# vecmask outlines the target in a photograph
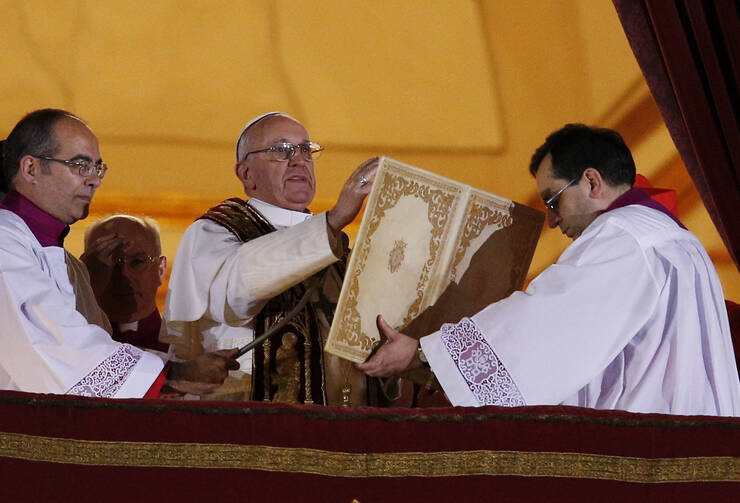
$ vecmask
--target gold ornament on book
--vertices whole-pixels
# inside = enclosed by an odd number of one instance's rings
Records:
[[[380,313],[394,328],[401,329],[432,308],[439,297],[451,284],[458,283],[466,272],[472,271],[471,277],[480,278],[474,288],[482,290],[475,300],[494,302],[522,286],[544,218],[542,213],[509,200],[382,156],[347,269],[325,350],[353,362],[365,362],[379,337],[374,318]],[[470,300],[451,301],[446,312],[452,322],[472,313],[455,312]]]
[[[389,252],[388,269],[391,273],[395,273],[400,267],[403,262],[404,258],[404,251],[407,245],[403,240],[396,240],[393,249]]]

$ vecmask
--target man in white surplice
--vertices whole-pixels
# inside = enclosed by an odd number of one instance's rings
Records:
[[[0,204],[0,389],[117,398],[158,396],[164,384],[181,392],[195,393],[208,392],[223,382],[229,369],[239,368],[229,351],[201,356],[192,361],[164,363],[162,359],[132,346],[113,341],[109,334],[110,324],[95,300],[85,266],[63,248],[63,241],[72,223],[87,216],[92,198],[108,168],[101,159],[96,136],[82,120],[63,110],[47,109],[29,113],[16,125],[2,147],[2,178],[9,191]]]
[[[386,376],[429,364],[453,406],[566,404],[593,408],[694,415],[740,415],[740,388],[722,290],[714,268],[702,245],[668,210],[640,189],[632,189],[636,170],[630,152],[617,132],[572,124],[552,133],[532,157],[530,168],[548,211],[548,222],[574,240],[557,261],[533,280],[525,292],[517,292],[454,324],[444,324],[439,331],[417,341],[393,330],[379,316],[378,325],[389,341],[370,360],[359,367],[371,376]]]
[[[312,297],[306,315],[297,316],[290,333],[275,337],[240,358],[241,371],[235,372],[214,398],[272,400],[307,403],[363,404],[365,375],[322,351],[323,343],[318,324],[325,326],[332,315],[332,298],[341,285],[342,273],[332,270],[337,262],[346,257],[346,237],[340,231],[355,218],[371,188],[378,158],[369,159],[358,167],[346,181],[335,206],[326,213],[313,215],[306,210],[315,195],[314,161],[322,148],[312,141],[301,123],[281,112],[270,112],[248,122],[237,139],[235,173],[250,200],[230,199],[211,209],[187,229],[177,251],[170,279],[164,314],[171,337],[168,341],[176,344],[179,354],[192,354],[202,350],[240,347],[252,340],[255,333],[275,324],[297,303],[303,281],[329,267],[321,295]],[[277,304],[271,315],[266,315],[267,306]],[[323,296],[328,284],[336,291]],[[338,381],[329,383],[331,374],[336,374]]]

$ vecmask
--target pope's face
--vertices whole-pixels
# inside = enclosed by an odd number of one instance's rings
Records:
[[[89,207],[96,190],[102,182],[95,170],[87,177],[80,176],[78,169],[56,161],[39,161],[44,162],[48,168],[41,171],[46,175],[36,177],[36,195],[35,202],[45,211],[66,224],[71,224],[78,220],[86,218],[89,212]],[[55,137],[58,147],[53,157],[65,160],[90,160],[98,163],[101,159],[97,139],[90,129],[80,121],[69,118],[61,118],[54,126]]]
[[[314,198],[316,185],[313,162],[305,160],[297,151],[290,161],[275,161],[269,152],[249,154],[246,160],[237,164],[237,172],[244,185],[247,195],[280,207],[302,212]],[[296,145],[310,142],[308,132],[301,124],[290,118],[279,115],[264,119],[252,127],[249,132],[249,151],[265,149],[281,142],[287,142]]]

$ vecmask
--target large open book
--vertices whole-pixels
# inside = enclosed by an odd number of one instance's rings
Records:
[[[375,320],[379,313],[394,327],[419,338],[435,331],[445,322],[455,322],[522,287],[545,218],[541,212],[432,173],[383,157],[380,164],[351,256],[325,350],[353,362],[364,362],[380,339]]]

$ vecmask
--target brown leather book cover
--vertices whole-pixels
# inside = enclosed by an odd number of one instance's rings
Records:
[[[455,322],[522,287],[544,220],[544,215],[538,211],[435,174],[383,157],[380,163],[351,257],[325,350],[353,362],[362,362],[367,358],[380,338],[375,323],[376,314],[381,314],[393,326],[416,338],[437,331],[443,322]]]

